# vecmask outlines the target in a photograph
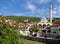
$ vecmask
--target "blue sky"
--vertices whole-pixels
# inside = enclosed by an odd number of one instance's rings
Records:
[[[0,13],[1,13],[6,16],[8,15],[11,16],[9,15],[22,16],[28,16],[41,17],[49,17],[49,5],[51,0],[0,0]],[[53,10],[53,17],[57,17],[58,18],[59,17],[60,19],[60,0],[52,0]]]

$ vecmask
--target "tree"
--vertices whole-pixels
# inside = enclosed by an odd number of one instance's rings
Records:
[[[24,43],[23,39],[20,38],[20,34],[16,32],[14,28],[9,26],[9,25],[2,22],[1,24],[0,22],[0,44],[25,44],[25,41]]]

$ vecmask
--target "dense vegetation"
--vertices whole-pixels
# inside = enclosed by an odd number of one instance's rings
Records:
[[[1,22],[0,23],[0,44],[26,44],[26,42],[24,42],[24,40],[20,38],[19,32],[18,34],[15,29],[17,28],[13,29],[15,28],[9,26],[8,24]]]
[[[36,17],[32,17],[22,16],[6,16],[7,19],[12,19],[18,22],[24,22],[24,20],[28,19],[28,22],[37,22],[41,19]],[[57,20],[60,20],[60,18],[53,18],[53,22]],[[48,17],[48,19],[49,19],[49,18]]]
[[[18,22],[25,22],[23,21],[28,19],[28,22],[34,22],[38,21],[38,18],[36,17],[32,17],[20,16],[6,16],[7,19],[12,19]]]
[[[8,23],[0,22],[0,44],[28,44],[23,40],[25,39],[21,39],[20,36],[19,32],[15,31],[18,29],[16,28],[14,28],[10,26],[9,25]],[[3,21],[4,18],[9,19],[15,20],[17,22],[24,22],[24,20],[28,19],[28,22],[33,22],[40,21],[38,19],[40,18],[32,17],[18,16],[0,16],[0,21],[2,19]],[[59,20],[60,18],[54,18],[53,21]],[[35,27],[34,25],[33,30],[34,28],[37,29],[36,25]]]
[[[20,35],[18,31],[18,34],[16,30],[15,29],[17,28],[14,28],[8,25],[8,23],[0,22],[0,44],[41,44],[39,43],[41,42],[31,41],[20,38]],[[44,44],[44,43],[40,43],[42,44]]]

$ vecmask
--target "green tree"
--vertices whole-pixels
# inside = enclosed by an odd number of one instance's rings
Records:
[[[14,28],[9,26],[9,25],[4,23],[0,23],[0,44],[25,44],[27,42],[24,42],[24,40],[20,38],[20,34],[16,32]]]

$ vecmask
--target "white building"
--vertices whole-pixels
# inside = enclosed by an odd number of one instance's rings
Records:
[[[46,18],[42,18],[38,24],[37,25],[43,26],[48,27],[46,26],[51,26],[52,24],[52,4],[50,2],[49,13],[50,23]]]
[[[51,26],[53,24],[51,22],[47,22],[49,21],[45,18],[42,18],[39,23],[36,24],[39,26],[45,26],[43,25],[47,26]]]

